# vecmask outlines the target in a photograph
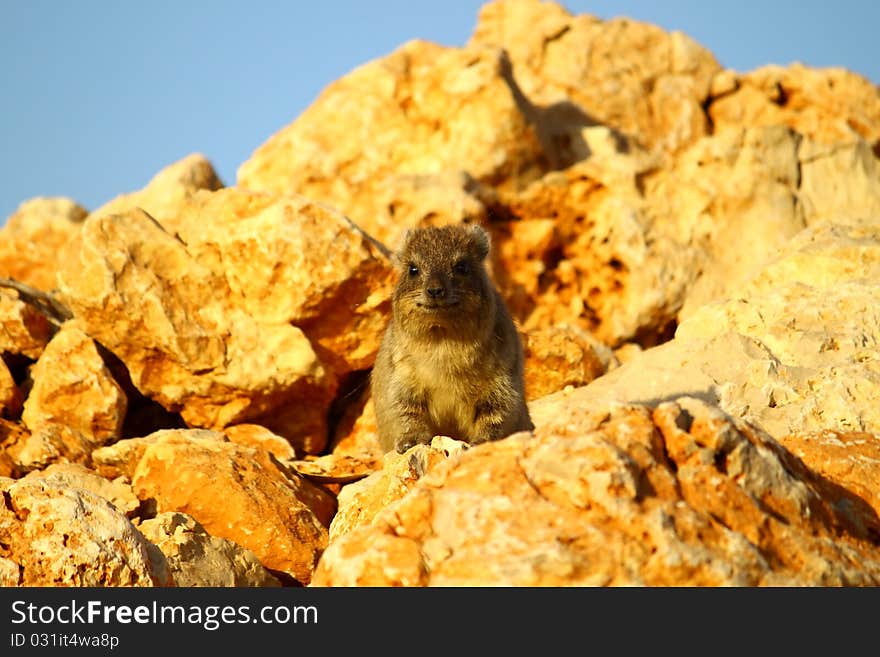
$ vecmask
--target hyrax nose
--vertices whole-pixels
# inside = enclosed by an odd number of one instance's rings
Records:
[[[426,292],[429,297],[433,299],[439,299],[445,297],[445,289],[441,286],[430,286],[426,288]]]

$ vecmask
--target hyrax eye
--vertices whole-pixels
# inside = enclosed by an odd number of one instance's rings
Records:
[[[470,263],[466,260],[460,260],[453,265],[453,270],[456,274],[463,275],[467,275],[471,272],[471,268]]]
[[[420,272],[418,266],[413,263],[409,263],[408,268],[408,273],[410,277],[416,277],[418,276]]]

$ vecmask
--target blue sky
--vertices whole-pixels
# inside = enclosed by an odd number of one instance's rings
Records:
[[[66,196],[93,210],[119,194],[141,189],[158,170],[195,151],[207,155],[226,184],[234,184],[237,167],[266,139],[296,118],[328,84],[361,64],[389,53],[409,39],[420,38],[451,46],[462,46],[471,35],[481,3],[475,0],[300,1],[157,0],[0,0],[0,224],[25,200],[36,196]],[[729,2],[636,0],[606,1],[567,0],[560,3],[575,14],[588,13],[604,18],[623,16],[684,32],[709,49],[723,65],[744,72],[772,62],[785,65],[797,60],[815,67],[844,66],[880,84],[880,50],[877,46],[880,3],[857,0],[783,2],[774,0]]]

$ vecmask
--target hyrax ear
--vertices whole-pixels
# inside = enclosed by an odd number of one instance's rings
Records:
[[[404,232],[399,240],[397,250],[391,254],[391,262],[394,267],[399,268],[405,265],[407,259],[406,255],[408,252],[410,240],[415,232],[414,228],[407,228]]]
[[[488,255],[490,248],[490,237],[486,230],[482,228],[479,224],[467,224],[467,229],[475,251],[475,254],[480,261],[484,260]]]

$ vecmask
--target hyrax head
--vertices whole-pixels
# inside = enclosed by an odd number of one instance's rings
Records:
[[[465,336],[491,320],[494,310],[494,291],[483,264],[489,252],[489,238],[484,229],[475,224],[458,224],[445,226],[420,228],[408,231],[402,247],[395,256],[400,275],[394,295],[395,317],[404,329],[414,333],[445,334],[451,337],[456,334]]]

